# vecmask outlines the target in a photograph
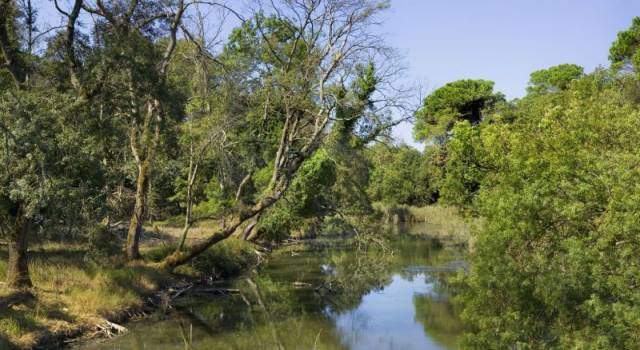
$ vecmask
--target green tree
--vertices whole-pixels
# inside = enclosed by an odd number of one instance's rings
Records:
[[[371,33],[370,28],[379,12],[387,7],[386,2],[368,1],[346,1],[319,8],[316,3],[280,1],[267,17],[263,12],[256,13],[239,28],[233,31],[225,51],[238,58],[236,62],[245,66],[250,74],[243,74],[240,81],[250,81],[255,89],[242,87],[242,91],[251,93],[250,105],[255,107],[245,111],[248,121],[261,123],[254,130],[251,123],[244,124],[244,130],[251,132],[268,134],[259,140],[267,140],[266,146],[261,147],[270,166],[259,164],[249,165],[248,170],[240,179],[249,178],[239,184],[256,183],[255,174],[265,175],[263,170],[271,170],[271,176],[265,187],[256,192],[251,201],[233,201],[228,210],[226,226],[213,232],[204,240],[166,257],[158,266],[162,268],[172,269],[189,261],[220,241],[229,237],[240,227],[271,207],[282,198],[292,185],[298,171],[321,147],[331,127],[337,102],[332,94],[338,86],[357,77],[356,68],[362,57],[373,57],[382,52],[381,42]],[[233,141],[242,141],[241,133],[228,135],[234,137]],[[227,159],[234,159],[235,152],[228,152]],[[250,148],[243,148],[236,151],[250,153]],[[236,114],[228,113],[224,115],[230,119]]]
[[[444,85],[425,98],[423,106],[416,114],[416,122],[414,128],[414,134],[417,139],[422,141],[435,138],[437,142],[443,143],[456,122],[466,120],[472,125],[477,125],[483,120],[486,110],[491,108],[497,103],[504,100],[504,96],[500,92],[493,92],[494,82],[486,80],[459,80]]]
[[[425,159],[419,151],[407,145],[394,146],[390,147],[380,144],[370,148],[369,155],[372,169],[368,193],[373,201],[380,201],[385,203],[415,205],[419,206],[429,204],[434,201],[434,194],[429,181],[429,168],[425,166]]]
[[[636,72],[640,72],[640,17],[634,17],[630,28],[624,31],[619,32],[616,39],[610,48],[609,53],[609,58],[615,67],[632,67]]]
[[[637,348],[640,342],[636,331],[640,325],[639,295],[637,289],[640,273],[636,254],[630,253],[638,248],[637,215],[636,186],[638,154],[635,145],[639,130],[640,112],[635,104],[625,97],[626,80],[608,71],[600,70],[574,82],[568,90],[536,97],[537,102],[512,124],[501,124],[485,130],[481,136],[487,158],[496,168],[483,183],[477,201],[479,212],[487,221],[478,235],[468,277],[460,299],[464,306],[463,316],[471,327],[464,344],[470,348],[499,348],[503,347],[625,349]]]
[[[581,67],[574,64],[562,64],[548,68],[536,71],[530,74],[529,86],[527,89],[528,94],[540,93],[555,92],[568,89],[572,81],[581,78],[584,74],[584,69]]]

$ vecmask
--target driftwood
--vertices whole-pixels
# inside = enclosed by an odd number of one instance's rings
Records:
[[[221,295],[228,294],[239,294],[240,290],[239,289],[217,288],[197,288],[199,289],[195,289],[190,292],[192,294],[223,294]]]
[[[113,337],[115,335],[122,334],[128,332],[128,329],[125,327],[115,323],[107,320],[104,320],[96,325],[96,333],[101,333],[105,335],[109,338]]]
[[[311,287],[312,285],[311,283],[295,281],[296,282],[293,282],[294,287],[300,287],[298,288],[307,287]]]

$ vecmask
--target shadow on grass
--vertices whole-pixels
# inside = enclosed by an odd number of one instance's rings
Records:
[[[61,245],[59,246],[45,246],[35,247],[29,251],[29,259],[33,262],[40,262],[50,264],[70,265],[75,267],[82,268],[87,265],[84,259],[87,252],[82,248],[74,246],[67,246]]]
[[[13,349],[21,347],[30,347],[36,339],[32,338],[36,334],[48,334],[52,323],[63,323],[67,324],[74,321],[71,316],[62,311],[64,309],[62,305],[49,303],[45,304],[41,303],[38,298],[28,291],[7,291],[7,293],[0,297],[0,349]]]
[[[14,345],[6,338],[2,335],[0,333],[0,349],[13,350],[18,348]]]
[[[126,265],[119,256],[104,262],[88,260],[86,250],[78,245],[47,244],[40,246],[36,246],[29,252],[30,270],[34,284],[33,292],[13,292],[0,283],[0,349],[29,348],[40,342],[54,341],[65,332],[72,331],[85,322],[80,315],[109,316],[130,306],[139,305],[144,296],[153,292],[157,286],[169,281],[169,277],[161,272],[143,265],[137,266]],[[0,277],[5,273],[7,254],[5,247],[0,246]]]

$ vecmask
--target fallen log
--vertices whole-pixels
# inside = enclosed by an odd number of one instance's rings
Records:
[[[190,293],[191,294],[239,294],[240,290],[239,289],[217,288],[201,288],[197,289],[193,289]]]

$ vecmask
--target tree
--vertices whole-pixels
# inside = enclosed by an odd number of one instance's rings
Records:
[[[493,91],[494,82],[485,80],[459,80],[444,85],[425,98],[423,106],[416,114],[416,122],[414,128],[414,134],[417,139],[422,141],[433,138],[442,143],[453,126],[458,121],[466,120],[472,125],[477,125],[482,121],[486,110],[491,108],[497,103],[504,100],[504,96],[500,93]]]
[[[92,84],[100,89],[106,81],[119,87],[116,106],[118,114],[124,116],[122,121],[127,124],[130,150],[137,168],[135,202],[131,216],[127,239],[126,254],[129,259],[140,259],[139,245],[143,216],[145,212],[149,177],[160,141],[161,131],[168,124],[164,117],[170,114],[170,106],[166,103],[167,91],[165,82],[167,70],[175,49],[178,31],[188,4],[181,0],[170,2],[167,7],[153,2],[132,0],[127,3],[106,4],[99,0],[94,7],[80,0],[75,0],[71,10],[67,11],[55,3],[60,14],[67,18],[67,29],[64,35],[64,58],[68,68],[70,82],[79,95],[85,98],[92,98],[99,90],[95,88],[88,88]],[[99,53],[101,59],[94,61],[78,57],[83,45],[90,45],[89,42],[78,40],[81,36],[76,29],[76,23],[82,11],[99,18],[93,32],[96,38],[93,42],[93,49]],[[156,44],[156,40],[164,37],[161,48]],[[99,72],[97,79],[91,75],[94,70]]]
[[[28,237],[34,217],[46,201],[42,191],[36,191],[46,187],[39,175],[44,169],[42,165],[50,161],[46,146],[38,136],[42,115],[38,113],[32,117],[28,111],[33,108],[38,108],[31,99],[28,107],[24,106],[21,98],[28,99],[33,97],[28,91],[30,87],[27,80],[29,68],[27,58],[21,50],[20,34],[19,9],[13,1],[3,0],[0,4],[0,42],[0,50],[2,62],[0,77],[10,76],[12,84],[1,82],[7,90],[1,95],[0,124],[4,140],[2,147],[3,170],[1,179],[0,202],[0,214],[2,234],[8,238],[9,259],[7,273],[7,283],[9,287],[16,288],[31,287],[31,281],[28,268]]]
[[[640,113],[635,103],[626,98],[627,79],[607,70],[599,70],[572,83],[568,90],[537,96],[538,103],[527,105],[523,116],[511,124],[496,124],[481,134],[487,158],[496,168],[483,183],[477,199],[477,209],[486,222],[478,233],[469,273],[460,299],[464,306],[463,316],[470,327],[464,345],[473,348],[499,348],[511,346],[533,348],[637,348],[639,343],[636,331],[640,324],[637,288],[640,272],[637,262],[638,232],[635,223],[638,219],[636,179],[639,173],[633,165],[638,162],[636,143]]]
[[[40,72],[33,69],[37,60],[31,51],[35,42],[34,32],[35,10],[27,0],[21,8],[9,0],[0,2],[3,15],[0,25],[0,44],[3,62],[1,75],[9,75],[13,84],[0,94],[0,128],[3,140],[0,150],[3,170],[0,174],[0,231],[8,238],[9,256],[7,283],[10,287],[23,288],[31,285],[28,267],[28,243],[37,226],[59,227],[59,222],[63,221],[71,228],[81,220],[67,220],[72,216],[79,216],[96,208],[91,198],[97,196],[103,184],[102,172],[103,168],[98,159],[105,154],[92,142],[99,129],[97,116],[89,112],[85,103],[73,95],[56,90],[46,84]],[[19,13],[26,17],[20,21]],[[22,40],[23,36],[27,38],[25,44]]]
[[[482,142],[479,136],[484,128],[490,127],[491,124],[509,121],[514,118],[511,104],[506,102],[500,92],[493,92],[493,82],[484,80],[461,80],[450,83],[435,91],[424,100],[424,106],[416,114],[417,121],[414,127],[414,135],[419,139],[433,138],[432,143],[426,146],[425,155],[425,166],[431,174],[430,179],[431,191],[437,192],[437,197],[444,202],[469,209],[480,187],[483,177],[492,166],[486,163]]]
[[[636,72],[640,72],[640,17],[634,17],[632,21],[631,27],[624,31],[619,32],[616,39],[610,48],[609,53],[609,58],[615,67],[632,67]]]
[[[379,201],[391,204],[401,204],[421,206],[434,202],[434,196],[429,179],[428,168],[424,165],[425,159],[419,151],[407,145],[391,146],[390,147],[380,144],[368,149],[368,157],[372,167],[370,181],[367,191],[373,201]]]
[[[529,86],[527,89],[528,94],[555,92],[568,89],[572,81],[576,80],[584,76],[584,69],[581,67],[574,64],[562,64],[533,72],[530,76]]]

